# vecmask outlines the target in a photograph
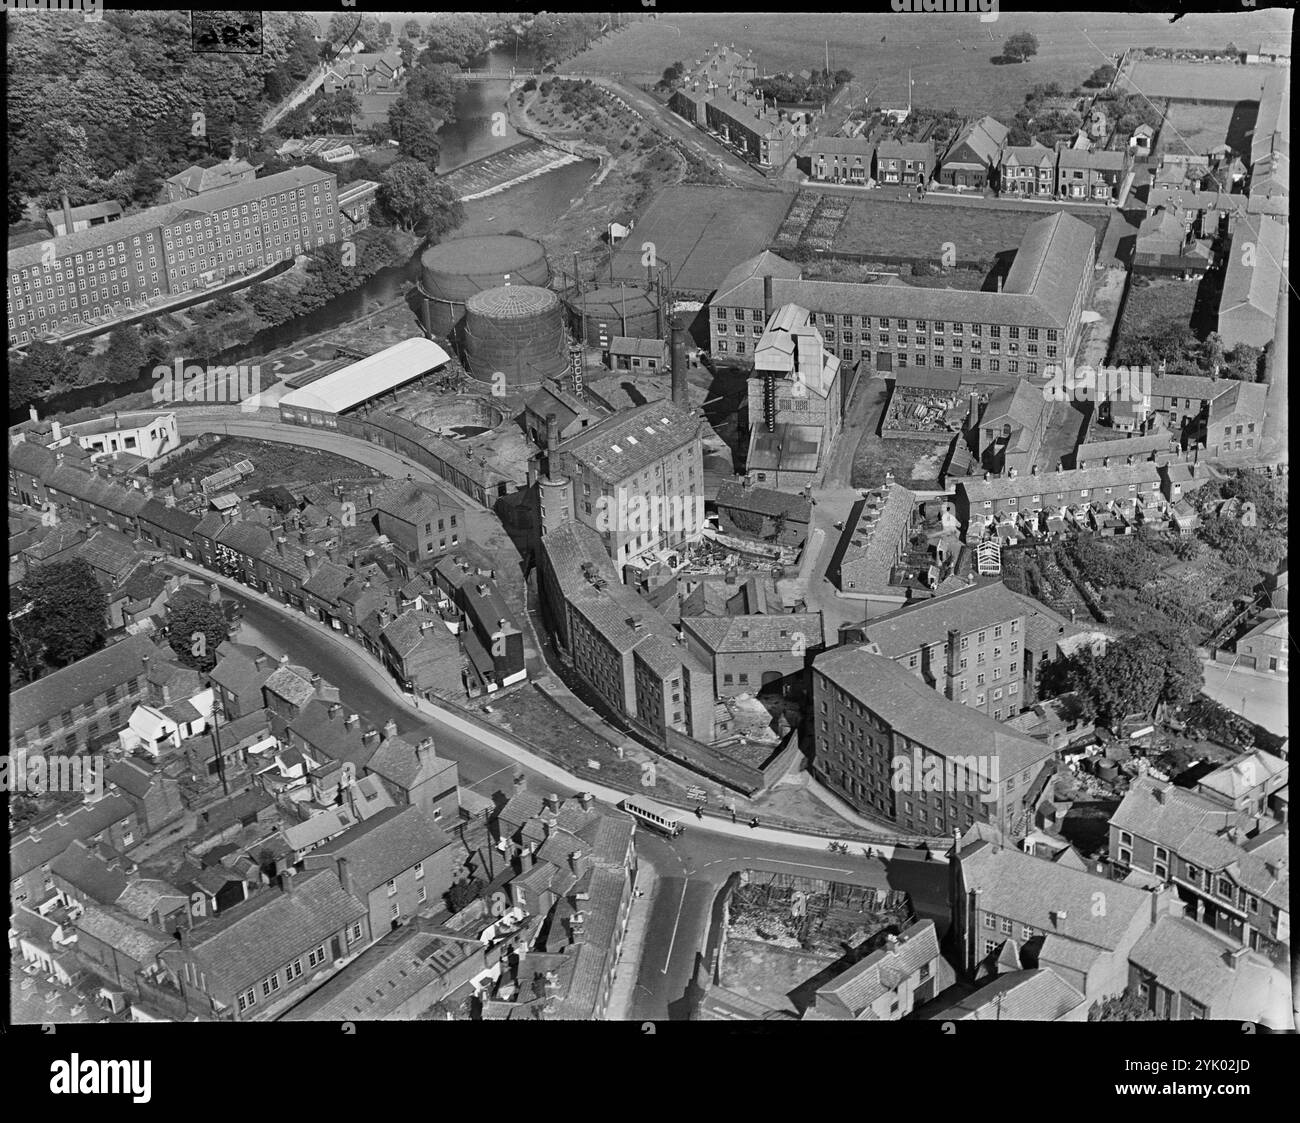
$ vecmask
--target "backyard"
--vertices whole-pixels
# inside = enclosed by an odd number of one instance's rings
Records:
[[[905,487],[923,490],[935,490],[939,488],[939,479],[948,455],[953,438],[949,434],[940,440],[882,439],[874,435],[867,435],[860,443],[854,458],[851,474],[851,486],[858,488],[870,488],[884,485],[886,472],[892,472],[895,482]]]

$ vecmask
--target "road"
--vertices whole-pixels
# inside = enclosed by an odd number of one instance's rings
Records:
[[[212,433],[299,446],[305,445],[362,463],[381,474],[400,480],[409,476],[414,482],[435,487],[443,495],[452,497],[462,507],[483,509],[475,500],[453,488],[435,472],[419,463],[371,442],[355,437],[283,424],[266,417],[251,416],[240,412],[236,406],[227,411],[205,410],[177,410],[178,432],[186,439],[206,433]]]
[[[1289,724],[1288,678],[1208,660],[1203,660],[1204,680],[1202,692],[1225,707],[1276,734],[1287,737]]]
[[[699,995],[696,972],[702,958],[718,896],[729,876],[742,869],[764,870],[907,891],[919,916],[933,918],[941,934],[947,929],[947,864],[940,861],[899,860],[886,862],[853,854],[811,854],[797,848],[724,838],[694,829],[688,818],[686,832],[671,841],[641,831],[638,835],[638,855],[653,864],[660,875],[646,932],[630,1015],[633,1020],[683,1020],[688,1018]]]
[[[946,864],[912,859],[885,862],[860,856],[823,853],[748,837],[728,837],[689,820],[686,832],[672,842],[642,831],[637,836],[638,855],[653,865],[660,876],[642,952],[632,1016],[635,1020],[664,1020],[687,1017],[697,957],[707,939],[710,916],[717,894],[731,873],[744,868],[764,869],[907,890],[921,915],[932,915],[941,926],[946,922]],[[339,687],[341,701],[376,726],[391,717],[404,737],[433,736],[437,752],[458,763],[461,783],[488,797],[511,792],[513,774],[524,774],[529,790],[567,795],[577,791],[519,765],[510,757],[441,722],[393,704],[391,688],[382,673],[289,612],[274,609],[255,598],[226,589],[241,602],[244,611],[238,641],[256,644],[275,657],[286,653]]]

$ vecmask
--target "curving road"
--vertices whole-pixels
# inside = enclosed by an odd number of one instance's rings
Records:
[[[919,915],[934,917],[942,930],[946,925],[946,866],[943,862],[867,859],[857,854],[842,855],[771,841],[758,835],[735,836],[728,824],[700,823],[688,818],[686,832],[672,841],[641,831],[637,837],[637,854],[660,874],[645,935],[630,1017],[639,1020],[685,1019],[691,1010],[698,954],[706,941],[716,895],[732,872],[749,867],[908,890]],[[347,639],[325,635],[294,610],[274,606],[223,581],[225,592],[239,600],[244,610],[240,641],[254,643],[276,656],[287,653],[338,686],[343,703],[376,726],[391,717],[403,735],[433,737],[437,752],[458,763],[461,783],[488,797],[511,792],[513,774],[523,774],[531,791],[569,795],[578,790],[518,764],[513,758],[433,716],[414,713],[407,706],[395,704],[393,684],[386,674],[370,665]]]

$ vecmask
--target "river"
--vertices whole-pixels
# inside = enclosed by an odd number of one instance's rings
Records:
[[[382,269],[358,288],[337,297],[312,312],[258,332],[253,338],[210,357],[186,357],[206,364],[219,365],[257,360],[316,334],[358,318],[367,311],[400,299],[418,279],[419,249],[407,262]],[[465,204],[466,218],[457,235],[500,233],[515,230],[532,235],[544,233],[573,202],[598,167],[594,161],[585,160],[565,166],[494,195]],[[443,144],[438,171],[444,173],[519,143],[523,139],[506,120],[504,134],[494,135],[492,114],[504,111],[509,85],[507,81],[467,82],[456,100],[456,121],[439,131]],[[152,367],[146,367],[132,383],[95,383],[48,397],[40,406],[42,417],[105,404],[116,399],[152,388]],[[515,64],[513,51],[495,51],[473,63],[474,68],[506,69]],[[27,417],[26,407],[10,411],[11,426]],[[521,53],[519,66],[531,63]]]

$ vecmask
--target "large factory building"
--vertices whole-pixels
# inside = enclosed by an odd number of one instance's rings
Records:
[[[394,391],[438,369],[448,362],[450,356],[439,346],[430,340],[416,337],[406,340],[291,391],[279,400],[281,419],[287,423],[336,429],[338,417]]]

